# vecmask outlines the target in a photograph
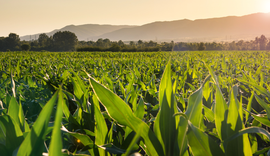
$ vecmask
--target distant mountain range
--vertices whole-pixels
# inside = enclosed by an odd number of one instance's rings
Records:
[[[91,40],[95,41],[100,38],[107,38],[114,41],[122,40],[123,41],[133,41],[144,40],[148,41],[151,40],[160,42],[161,41],[172,41],[170,40],[178,41],[191,42],[195,41],[198,42],[202,41],[205,42],[220,41],[245,40],[249,40],[253,39],[257,36],[264,34],[266,37],[270,37],[270,13],[257,13],[239,17],[235,16],[216,18],[205,19],[191,20],[186,19],[174,21],[155,22],[139,26],[135,26],[121,25],[118,26],[114,25],[101,25],[95,24],[77,25],[79,26],[71,25],[67,26],[61,29],[55,30],[46,34],[50,36],[59,31],[69,31],[74,32],[77,36],[79,40],[83,40],[87,41]],[[21,40],[30,40],[30,35],[25,36],[21,36]],[[39,38],[38,37],[39,34],[31,35],[31,39]]]

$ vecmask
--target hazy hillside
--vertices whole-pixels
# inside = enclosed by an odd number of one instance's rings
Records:
[[[108,25],[90,24],[86,24],[84,25],[79,25],[77,26],[73,25],[69,25],[63,28],[54,30],[50,32],[46,33],[49,36],[51,36],[58,31],[70,31],[76,34],[79,40],[90,40],[92,39],[97,37],[95,36],[99,36],[103,34],[107,33],[124,28],[131,28],[136,26],[118,25]],[[28,36],[24,36],[20,37],[22,41],[23,40],[30,40],[30,35],[26,35]],[[31,35],[31,39],[37,39],[40,33],[39,34],[35,34]]]
[[[58,30],[55,30],[49,33],[47,33],[49,36],[54,34],[55,32],[67,30],[75,33],[79,40],[93,40],[95,41],[100,38],[106,38],[117,41],[119,40],[128,41],[146,40],[163,41],[168,41],[172,40],[177,41],[205,41],[203,42],[212,41],[228,41],[244,39],[245,40],[250,40],[255,38],[253,37],[259,36],[263,34],[270,38],[270,13],[258,13],[239,17],[234,16],[218,18],[204,19],[194,20],[194,21],[185,19],[181,20],[174,21],[156,22],[151,23],[140,26],[123,26],[103,25],[91,24],[75,26],[76,25],[70,25]],[[25,36],[20,38],[23,40],[29,40],[31,36]],[[32,35],[32,39],[34,39],[35,35]],[[38,38],[38,33],[35,37]]]
[[[206,19],[195,20],[193,21],[184,19],[184,20],[173,21],[167,22],[156,22],[132,28],[125,28],[101,35],[99,38],[108,38],[112,40],[140,40],[138,39],[147,40],[154,40],[161,41],[165,40],[186,41],[206,41],[215,40],[219,41],[243,39],[254,39],[254,37],[263,34],[270,36],[270,13],[266,14],[262,13],[258,13],[239,17],[233,16],[229,17]]]

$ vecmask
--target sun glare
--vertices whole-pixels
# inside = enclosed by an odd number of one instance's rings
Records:
[[[264,3],[262,7],[263,10],[262,11],[266,13],[269,13],[270,11],[270,1],[268,1]]]

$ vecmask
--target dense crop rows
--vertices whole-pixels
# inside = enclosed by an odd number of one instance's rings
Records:
[[[229,155],[267,155],[270,148],[270,109],[269,105],[270,101],[270,52],[238,52],[167,52],[139,53],[68,53],[22,52],[0,53],[0,146],[1,156],[18,155],[18,156],[47,154],[54,155],[128,155],[135,153],[145,155]]]

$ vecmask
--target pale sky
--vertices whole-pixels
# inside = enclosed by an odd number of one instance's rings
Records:
[[[186,19],[191,19],[191,20],[217,17],[232,16],[241,16],[254,13],[263,12],[270,12],[270,0],[0,0],[0,36],[7,36],[11,32],[15,33],[21,36],[26,35],[45,32],[49,32],[55,29],[59,29],[67,25],[95,24],[130,25],[141,25],[157,21],[168,21]]]

